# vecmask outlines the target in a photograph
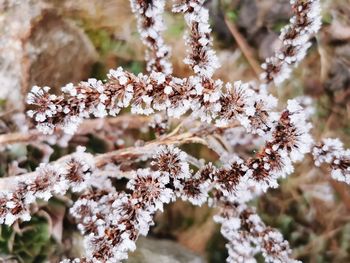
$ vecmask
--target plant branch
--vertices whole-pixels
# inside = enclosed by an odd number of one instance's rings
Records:
[[[85,134],[96,132],[96,130],[104,129],[107,126],[117,127],[125,129],[138,129],[150,121],[150,117],[146,116],[130,115],[123,115],[112,118],[98,119],[90,119],[86,120],[80,125],[76,134],[79,135],[87,135]],[[19,132],[4,134],[0,134],[0,145],[8,145],[18,143],[30,143],[47,140],[47,136],[42,133],[36,129],[30,129],[27,133]]]
[[[181,145],[191,143],[197,143],[207,145],[207,141],[202,137],[208,134],[214,133],[226,129],[231,128],[235,126],[235,124],[231,124],[230,126],[213,129],[212,127],[208,127],[200,128],[194,131],[179,134],[173,133],[169,136],[166,135],[155,140],[146,143],[142,146],[135,146],[117,150],[94,156],[95,167],[99,169],[104,167],[107,164],[113,162],[120,162],[131,159],[135,160],[141,156],[146,156],[153,153],[155,149],[159,146],[164,145]],[[13,186],[15,186],[18,181],[24,180],[36,176],[37,172],[36,171],[24,174],[17,176],[11,176],[3,178],[0,178],[0,190],[11,190]],[[69,154],[64,156],[57,160],[50,164],[62,164],[71,158],[73,154]]]
[[[259,78],[259,77],[262,72],[262,70],[258,62],[256,61],[253,50],[245,40],[236,27],[234,23],[230,22],[227,18],[225,18],[225,22],[234,39],[235,39],[240,49],[247,60],[249,64],[253,70],[257,78]]]

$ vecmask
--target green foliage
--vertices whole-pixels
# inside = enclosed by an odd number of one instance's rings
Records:
[[[31,262],[36,263],[45,262],[50,253],[50,248],[54,243],[49,230],[49,225],[46,219],[42,217],[33,216],[31,220],[32,221],[21,223],[19,227],[20,230],[15,230],[14,228],[2,225],[0,229],[0,254],[11,255],[15,258],[20,262]]]
[[[95,47],[102,56],[107,54],[112,50],[119,49],[122,45],[122,43],[114,40],[113,39],[112,35],[107,30],[101,29],[95,29],[97,30],[91,29],[87,29],[86,32]]]
[[[165,32],[165,37],[168,39],[181,39],[186,27],[184,21],[181,17],[177,17],[174,22],[170,24]],[[174,17],[171,18],[174,19]]]
[[[101,153],[106,152],[107,148],[107,146],[105,142],[101,139],[98,137],[93,135],[89,135],[89,139],[87,145],[86,144],[87,151],[94,154],[97,153]]]
[[[9,166],[13,160],[17,160],[19,159],[27,156],[27,148],[25,145],[19,144],[14,144],[12,145],[6,149],[0,152],[0,177],[2,177],[7,173]],[[29,163],[30,162],[25,162],[24,166],[20,166],[30,169]]]
[[[328,12],[326,13],[322,16],[322,24],[325,25],[330,25],[332,23],[333,19],[332,14]]]
[[[287,22],[285,21],[278,21],[280,22],[276,22],[273,26],[272,30],[276,32],[280,32],[282,28],[286,26],[288,24],[288,20]]]
[[[141,72],[142,72],[142,71],[144,67],[143,63],[136,61],[134,61],[130,63],[129,68],[132,73],[137,74]]]
[[[0,98],[0,111],[1,113],[4,109],[6,105],[6,99]]]
[[[236,22],[238,18],[238,11],[236,10],[230,10],[232,11],[228,11],[226,14],[226,18],[227,16],[229,20],[233,22]]]
[[[226,248],[225,245],[227,242],[221,234],[220,231],[220,227],[218,224],[216,231],[207,244],[206,249],[207,256],[208,262],[213,263],[218,263],[225,262],[227,257],[228,257],[228,253]]]

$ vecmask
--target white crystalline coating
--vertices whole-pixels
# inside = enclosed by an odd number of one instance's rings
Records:
[[[67,116],[64,121],[62,125],[62,128],[66,134],[74,135],[78,128],[78,127],[83,120],[81,117],[75,116]]]
[[[273,112],[277,105],[277,100],[274,96],[261,93],[259,94],[251,91],[247,93],[245,101],[245,116],[241,116],[239,119],[242,125],[246,128],[248,132],[259,135],[265,137],[269,135],[268,132],[273,127],[275,122],[278,120],[279,116]]]
[[[290,19],[290,23],[281,30],[280,38],[282,41],[282,48],[276,52],[274,56],[265,60],[265,62],[261,66],[265,72],[261,74],[261,79],[267,80],[268,72],[271,74],[272,79],[276,85],[279,85],[291,75],[292,67],[297,65],[305,56],[307,51],[311,46],[310,39],[314,34],[318,32],[321,26],[321,15],[320,0],[308,0],[304,1],[300,0],[290,1],[295,10],[295,16]],[[270,72],[268,68],[267,64],[275,66],[275,69]],[[306,22],[299,23],[297,15]],[[286,53],[285,51],[292,48],[293,52]],[[290,38],[290,31],[292,36]]]
[[[302,159],[306,153],[309,153],[314,142],[310,134],[310,129],[311,131],[312,125],[308,122],[306,117],[302,108],[296,100],[289,100],[287,108],[290,114],[289,117],[290,121],[293,126],[295,130],[294,132],[295,136],[294,141],[295,147],[292,148],[289,154],[293,162],[302,160]]]
[[[325,138],[320,145],[314,147],[312,152],[316,166],[320,166],[324,163],[331,167],[331,175],[333,179],[349,184],[350,184],[350,149],[344,150],[342,142],[338,139],[329,138]]]
[[[61,88],[62,92],[67,93],[68,93],[72,96],[76,96],[77,95],[77,91],[74,85],[72,84],[74,83],[69,83],[67,84],[63,87]]]
[[[323,163],[330,163],[332,162],[335,155],[343,151],[343,143],[338,139],[326,138],[322,140],[322,146],[320,147],[314,147],[313,150],[313,154],[316,166],[320,166]]]
[[[333,179],[343,182],[347,184],[350,184],[350,149],[336,153],[335,158],[334,157],[332,168],[331,175]],[[344,165],[339,165],[342,163]]]
[[[42,199],[47,202],[54,194],[64,195],[70,187],[75,192],[79,192],[90,187],[91,183],[89,181],[91,174],[94,169],[94,161],[92,155],[84,152],[84,148],[78,147],[77,152],[72,154],[73,157],[72,162],[79,163],[80,169],[70,171],[74,173],[84,173],[80,176],[84,179],[76,183],[67,179],[66,176],[68,172],[68,168],[61,164],[40,164],[40,165],[35,172],[35,176],[17,182],[19,188],[14,190],[6,194],[6,198],[8,201],[6,204],[8,208],[18,208],[15,214],[10,213],[4,214],[0,214],[0,221],[10,225],[18,219],[25,221],[30,220],[29,205],[33,203],[38,199]],[[20,200],[17,200],[17,195],[22,196]]]
[[[48,134],[52,133],[52,127],[50,123],[46,123],[47,119],[55,116],[59,110],[55,103],[57,97],[48,93],[51,88],[44,86],[46,87],[41,88],[37,86],[33,86],[27,97],[27,103],[30,105],[36,105],[45,104],[46,108],[39,110],[29,110],[27,113],[28,116],[35,119],[36,122],[38,122],[38,127],[43,133]]]
[[[184,180],[184,182],[180,183],[177,184],[176,194],[179,197],[184,201],[188,201],[194,205],[199,206],[200,206],[207,202],[209,196],[209,192],[211,189],[211,184],[209,180],[201,180],[200,176],[200,172],[197,172],[197,173],[193,175],[191,179]],[[185,187],[186,182],[193,182],[191,183],[195,185],[190,186],[192,191],[188,192],[186,188]],[[194,194],[193,190],[196,189]],[[191,180],[194,179],[194,181]],[[197,182],[195,181],[198,180]]]
[[[106,116],[107,116],[106,106],[102,103],[99,103],[97,106],[95,111],[94,114],[95,117],[102,118]]]
[[[45,94],[44,89],[41,89],[41,88],[37,86],[33,86],[27,97],[27,103],[30,105],[35,103],[36,102],[36,98],[39,97],[43,96]]]
[[[118,67],[116,70],[112,69],[110,69],[108,74],[107,75],[108,78],[112,78],[119,79],[121,77],[125,77],[125,74],[122,67]]]
[[[313,99],[311,97],[307,96],[300,96],[293,99],[296,100],[302,108],[306,118],[309,119],[316,113],[316,111]]]
[[[83,85],[87,85],[94,89],[95,89],[100,93],[102,93],[104,91],[104,87],[102,81],[92,78],[89,78],[87,82],[82,82],[81,84]]]
[[[128,81],[128,80],[126,76],[121,76],[118,78],[120,85],[126,85]]]
[[[163,204],[168,203],[173,199],[173,191],[165,186],[169,183],[169,176],[163,175],[157,171],[151,171],[148,169],[138,169],[136,172],[136,177],[128,182],[127,188],[135,192],[142,190],[147,192],[147,198],[150,200],[147,203],[149,212],[154,212],[158,210],[163,212]],[[145,200],[140,199],[142,200],[138,200],[146,204]]]
[[[176,167],[176,169],[170,171],[176,171],[176,173],[172,174],[173,173],[168,174],[175,179],[175,180],[189,178],[191,175],[189,168],[189,164],[187,161],[187,154],[183,151],[178,148],[171,145],[169,146],[161,146],[157,148],[154,157],[155,160],[163,159],[168,157],[166,156],[170,156],[173,163],[169,163],[169,167],[172,168],[172,167]]]
[[[173,91],[173,90],[171,86],[166,86],[164,89],[164,93],[168,95],[170,95]]]
[[[157,84],[159,85],[164,83],[166,79],[166,75],[164,73],[160,72],[152,72],[150,76],[152,78],[155,80],[156,80]]]
[[[277,101],[274,97],[265,93],[258,93],[253,90],[250,85],[239,82],[235,82],[233,86],[229,84],[224,85],[222,81],[216,80],[211,83],[212,87],[210,91],[204,89],[202,80],[199,76],[194,76],[183,80],[175,78],[164,84],[165,76],[163,73],[152,73],[151,76],[141,74],[132,81],[123,87],[117,87],[121,89],[117,94],[106,91],[102,83],[94,79],[81,83],[82,86],[87,85],[98,92],[98,99],[93,101],[92,105],[86,105],[92,102],[85,92],[79,91],[74,97],[80,101],[74,110],[69,104],[62,106],[52,103],[48,103],[47,110],[43,111],[30,110],[27,114],[35,119],[39,122],[38,129],[46,133],[52,133],[55,127],[49,119],[54,117],[58,112],[64,113],[60,125],[66,133],[73,134],[82,120],[92,115],[101,118],[110,115],[115,116],[123,108],[128,107],[131,103],[131,112],[137,114],[142,114],[149,115],[160,110],[166,110],[169,117],[173,117],[177,118],[184,114],[190,109],[192,110],[192,115],[201,120],[209,123],[215,120],[218,126],[224,126],[237,119],[249,132],[263,136],[267,139],[270,134],[265,132],[270,129],[279,116],[271,110],[276,107]],[[184,85],[188,85],[188,90],[180,100],[175,101],[171,101],[166,97],[163,102],[158,103],[157,97],[150,95],[154,85],[165,85],[163,86],[165,96],[172,96],[176,91],[173,87]],[[232,101],[231,106],[232,116],[228,115],[222,117],[222,99],[235,89],[242,97],[240,102]],[[111,71],[108,75],[109,80],[113,82],[113,84],[116,79],[121,86],[119,79],[128,78],[122,67]],[[136,88],[139,83],[145,86],[145,91],[141,93]],[[243,103],[241,110],[234,113],[235,102],[238,106]],[[65,90],[70,93],[74,87],[68,84]],[[134,98],[136,92],[140,97]],[[38,89],[34,87],[34,92]]]
[[[287,263],[295,263],[300,262],[295,260],[290,257],[291,253],[288,243],[278,231],[274,229],[267,228],[258,215],[244,204],[232,203],[231,207],[222,207],[223,212],[221,214],[214,216],[214,221],[221,224],[221,233],[229,242],[226,246],[230,255],[225,262],[239,263],[252,262],[256,262],[255,255],[261,252],[266,262]],[[248,224],[251,228],[243,228]],[[248,212],[248,216],[244,213]]]
[[[128,187],[133,190],[133,194],[119,193],[113,192],[106,194],[99,198],[85,199],[86,198],[79,199],[70,210],[71,214],[79,223],[79,229],[84,233],[87,231],[84,241],[88,260],[95,261],[121,262],[119,261],[127,258],[127,253],[136,249],[135,240],[140,235],[147,235],[149,228],[153,223],[152,216],[157,209],[162,209],[163,202],[169,202],[171,197],[165,185],[168,181],[168,178],[164,177],[158,172],[154,173],[149,169],[139,169],[136,178],[128,183]],[[94,256],[94,252],[105,251],[107,250],[113,253],[101,254],[102,259]],[[93,224],[97,225],[97,231],[91,232],[84,226],[90,226]],[[118,235],[105,237],[109,232],[116,230]],[[143,206],[139,206],[140,202],[145,201],[148,200]],[[138,198],[146,198],[142,201]],[[150,198],[149,194],[155,198]],[[149,189],[148,193],[144,191]]]
[[[148,72],[158,72],[161,66],[161,72],[167,75],[172,74],[172,66],[169,61],[170,49],[165,43],[163,38],[162,38],[161,34],[165,29],[163,18],[165,4],[165,0],[154,0],[151,2],[143,0],[144,1],[134,0],[130,0],[132,11],[135,15],[137,19],[138,30],[141,36],[142,42],[149,48],[146,50],[146,54],[147,68]],[[152,23],[149,23],[149,19],[151,19]]]
[[[301,111],[303,109],[300,105],[296,100],[288,100],[287,104],[289,105],[287,107],[288,111],[289,111],[293,113],[296,112]]]
[[[184,13],[184,17],[189,29],[184,37],[186,45],[189,47],[187,56],[184,60],[184,63],[190,65],[194,72],[198,75],[205,78],[210,78],[214,73],[216,69],[220,67],[219,61],[216,55],[214,50],[211,49],[212,45],[212,40],[208,36],[211,31],[209,23],[209,13],[207,9],[203,7],[204,1],[190,0],[183,4],[174,7],[172,12],[179,12]],[[194,54],[198,54],[196,53],[205,54],[202,61],[195,60]],[[192,39],[192,34],[191,30],[196,30],[196,39]],[[197,31],[199,35],[197,42]],[[197,43],[199,47],[196,45]]]
[[[150,70],[150,76],[140,74],[136,77],[120,68],[110,71],[108,77],[112,84],[117,80],[117,90],[112,89],[106,92],[105,87],[109,87],[110,82],[105,85],[100,81],[93,79],[83,82],[76,87],[72,84],[68,84],[62,88],[63,93],[70,100],[76,98],[79,102],[75,109],[70,108],[70,101],[65,105],[60,105],[60,101],[67,102],[63,98],[48,94],[49,87],[42,88],[34,86],[28,96],[28,103],[37,105],[39,101],[43,106],[39,111],[31,110],[27,114],[38,122],[38,129],[46,133],[52,133],[56,125],[53,121],[58,113],[65,115],[59,122],[67,132],[73,133],[81,119],[93,115],[97,117],[104,117],[108,114],[115,116],[123,108],[132,103],[132,113],[150,115],[156,110],[166,110],[169,116],[177,118],[184,114],[191,108],[194,116],[205,122],[210,122],[214,120],[221,126],[229,124],[229,120],[220,117],[221,105],[220,100],[223,96],[222,83],[215,81],[213,89],[207,90],[204,86],[203,79],[209,79],[218,65],[215,53],[211,48],[212,42],[209,36],[210,31],[208,10],[203,7],[204,1],[192,0],[174,7],[174,12],[183,12],[188,25],[199,34],[198,43],[194,43],[195,39],[187,38],[190,49],[186,62],[190,64],[200,78],[191,77],[188,81],[174,78],[169,82],[181,86],[185,86],[185,91],[181,93],[172,85],[165,85],[164,89],[165,99],[161,102],[154,101],[152,94],[154,86],[165,84],[165,76],[170,75],[167,71]],[[307,26],[297,28],[297,37],[287,39],[287,33],[298,22],[296,17],[291,19],[291,24],[283,29],[281,36],[285,45],[292,45],[298,52],[288,55],[280,51],[276,53],[276,57],[268,58],[262,68],[267,69],[269,64],[274,64],[281,60],[285,62],[281,64],[279,71],[274,81],[280,82],[291,73],[288,64],[297,62],[304,57],[306,50],[309,46],[308,40],[311,32],[316,32],[320,25],[320,10],[319,1],[307,0],[309,1],[296,1],[292,3],[300,14],[310,20]],[[155,52],[156,56],[150,56],[150,63],[155,66],[156,60],[167,69],[166,62],[168,52],[159,33],[165,29],[161,15],[164,11],[165,1],[159,0],[149,2],[132,0],[131,6],[138,19],[141,35],[146,44]],[[277,115],[270,111],[273,106],[269,102],[274,100],[266,94],[252,94],[244,107],[244,114],[240,114],[236,117],[249,132],[256,133],[267,138],[266,130],[271,129],[271,123]],[[268,115],[267,119],[254,123],[254,115],[261,114],[254,105],[257,103],[265,104]],[[99,97],[91,99],[88,91],[83,89],[84,86],[91,88],[99,93]],[[134,98],[135,94],[141,96],[142,102],[133,103],[133,99],[137,100],[141,98]],[[195,57],[202,54],[200,61],[193,61],[191,54]],[[180,99],[172,100],[168,98],[174,94]],[[144,90],[140,92],[139,86],[145,85]],[[145,21],[149,22],[147,26],[143,25]],[[149,42],[149,36],[154,40]],[[263,95],[267,98],[257,98]],[[262,90],[264,85],[259,86]]]

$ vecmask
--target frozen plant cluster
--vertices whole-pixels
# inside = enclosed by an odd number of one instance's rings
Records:
[[[307,49],[311,46],[309,35],[317,33],[321,26],[320,3],[318,0],[310,0],[306,1],[290,0],[295,15],[290,19],[290,23],[281,30],[280,39],[282,43],[282,47],[276,52],[274,56],[267,59],[262,65],[264,71],[261,76],[261,79],[267,83],[274,82],[278,85],[290,76],[291,72],[291,66],[296,65],[305,57]]]
[[[52,164],[42,164],[37,169],[34,174],[30,175],[23,179],[15,180],[15,186],[13,189],[0,192],[0,223],[4,223],[11,225],[18,219],[25,221],[30,220],[30,204],[34,203],[37,199],[49,200],[54,195],[63,195],[67,192],[69,188],[74,192],[79,192],[91,185],[90,184],[92,172],[94,168],[92,158],[90,154],[84,152],[85,148],[79,147],[75,153],[65,160],[64,165]]]
[[[189,28],[184,37],[188,50],[187,49],[188,56],[184,59],[184,63],[190,66],[196,75],[205,78],[211,78],[216,70],[220,66],[215,51],[211,48],[212,44],[212,41],[210,37],[211,29],[209,23],[209,13],[207,9],[203,7],[205,0],[200,0],[196,1],[185,1],[173,7],[173,12],[178,13],[183,13],[186,23]]]
[[[331,174],[333,179],[350,184],[350,149],[344,149],[343,144],[339,139],[324,138],[321,143],[313,148],[313,154],[316,166],[320,166],[322,164],[328,165],[331,169]]]
[[[290,258],[291,251],[288,242],[284,240],[282,235],[276,230],[266,226],[252,208],[247,207],[245,204],[239,203],[227,203],[222,206],[219,214],[214,217],[215,222],[222,223],[221,234],[230,241],[226,246],[227,247],[229,256],[227,260],[229,262],[246,263],[255,263],[256,261],[254,255],[261,252],[267,262],[286,263],[296,263],[301,261],[294,260]]]
[[[26,99],[31,108],[26,114],[36,123],[36,129],[46,134],[56,134],[62,130],[70,135],[76,133],[78,127],[92,117],[99,118],[118,115],[122,109],[129,108],[133,116],[139,115],[154,116],[149,122],[158,136],[154,141],[136,143],[133,147],[93,156],[79,150],[56,161],[42,165],[34,172],[23,175],[13,184],[12,190],[1,191],[0,208],[0,222],[10,225],[17,219],[26,220],[30,218],[30,205],[37,199],[47,200],[53,195],[64,195],[69,189],[80,194],[69,211],[84,237],[85,256],[80,259],[63,259],[63,262],[120,262],[128,257],[128,252],[136,249],[135,243],[140,235],[147,235],[154,222],[153,217],[157,211],[163,211],[164,205],[179,199],[198,206],[205,204],[220,209],[214,220],[221,225],[221,232],[228,241],[227,247],[229,254],[227,262],[256,262],[255,255],[261,253],[266,262],[281,263],[296,262],[288,243],[278,231],[265,225],[253,208],[246,203],[271,188],[278,188],[278,180],[286,177],[294,171],[294,163],[301,161],[312,151],[316,165],[328,164],[334,179],[350,183],[350,165],[349,150],[344,150],[341,142],[336,139],[326,139],[316,144],[311,135],[312,126],[309,120],[312,110],[308,99],[300,98],[288,101],[283,110],[278,110],[278,99],[268,92],[271,85],[278,85],[290,76],[291,71],[305,56],[310,45],[310,39],[321,27],[319,0],[290,0],[294,15],[287,26],[283,28],[280,37],[282,45],[273,57],[267,59],[262,65],[263,73],[260,82],[244,83],[240,81],[229,83],[213,78],[215,70],[219,68],[219,61],[212,47],[211,31],[208,11],[203,5],[205,0],[183,0],[175,3],[171,11],[183,15],[188,27],[184,38],[187,48],[185,62],[194,73],[185,79],[173,75],[170,60],[171,52],[161,35],[165,28],[162,15],[166,4],[166,0],[130,0],[132,10],[136,17],[140,36],[146,47],[147,73],[134,74],[121,68],[111,69],[105,81],[92,79],[76,84],[69,83],[61,89],[62,94],[51,94],[49,87],[33,87]],[[198,159],[180,148],[185,143],[201,143],[218,154],[218,165]],[[241,156],[232,150],[237,144],[235,136],[243,134],[242,148],[257,140],[260,149],[252,156]],[[129,179],[124,191],[116,191],[109,177]],[[168,124],[169,120],[179,120],[182,124],[170,132]],[[133,169],[123,170],[124,161]]]
[[[146,1],[132,0],[134,1],[130,1],[132,10],[134,14],[136,14],[138,28],[143,42],[148,48],[146,52],[147,69],[149,72],[153,71],[157,72],[161,72],[167,75],[172,74],[172,66],[169,60],[170,52],[170,48],[165,44],[163,39],[161,33],[165,28],[163,21],[163,16],[165,4],[166,2],[162,0],[153,0],[151,5]]]

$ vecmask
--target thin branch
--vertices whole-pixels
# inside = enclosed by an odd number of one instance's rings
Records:
[[[238,45],[243,54],[247,60],[249,64],[253,70],[257,78],[259,78],[260,74],[263,72],[259,64],[255,58],[253,49],[252,49],[238,30],[234,23],[230,22],[225,16],[225,22],[228,28]]]
[[[181,134],[169,136],[165,136],[160,138],[156,140],[151,141],[142,146],[136,146],[118,150],[98,155],[94,157],[94,160],[96,168],[102,168],[107,164],[111,162],[117,162],[124,161],[128,159],[135,159],[141,156],[146,155],[153,153],[156,148],[161,145],[180,145],[190,143],[199,143],[205,145],[208,143],[205,140],[197,136],[199,130],[192,132],[188,132]],[[28,179],[28,178],[37,176],[37,172],[33,172],[24,174],[14,177],[12,176],[4,178],[0,178],[0,190],[11,190],[13,186],[15,186],[18,180]],[[66,155],[51,164],[62,164],[71,158],[73,154],[69,154],[71,155]]]
[[[86,120],[80,125],[76,134],[79,135],[85,135],[96,131],[104,128],[108,126],[118,127],[124,129],[138,129],[143,126],[150,121],[150,117],[146,116],[130,115],[121,115],[113,118],[97,119],[90,119]],[[19,132],[4,134],[0,134],[0,146],[4,145],[8,145],[18,143],[30,143],[47,140],[47,136],[43,134],[36,129],[32,129],[25,133]]]

